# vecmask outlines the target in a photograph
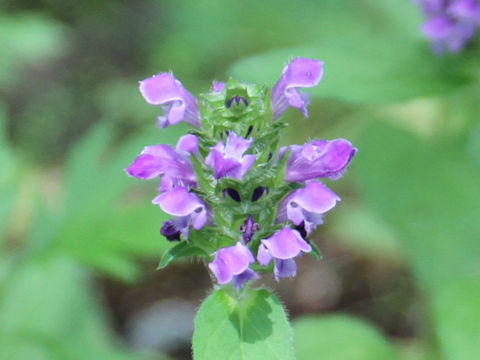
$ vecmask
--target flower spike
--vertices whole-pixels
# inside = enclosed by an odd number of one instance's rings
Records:
[[[323,77],[323,61],[298,57],[293,59],[284,69],[280,78],[271,91],[264,85],[246,84],[230,78],[227,82],[214,82],[208,91],[196,100],[171,73],[161,73],[140,82],[140,91],[148,103],[161,106],[165,113],[157,119],[159,126],[164,127],[184,121],[197,127],[179,139],[175,147],[164,144],[147,146],[126,170],[128,175],[142,179],[160,178],[159,194],[151,201],[172,217],[163,223],[159,232],[169,241],[177,242],[166,254],[161,266],[176,258],[190,256],[203,258],[219,286],[232,286],[238,291],[248,282],[258,278],[261,272],[273,272],[276,280],[295,276],[297,271],[296,257],[313,251],[313,244],[306,240],[323,221],[324,215],[336,206],[340,198],[318,180],[324,178],[336,180],[342,177],[357,150],[347,139],[326,140],[318,139],[302,145],[295,145],[279,148],[281,131],[286,123],[274,121],[292,105],[308,117],[309,94],[302,94],[301,89],[316,86]],[[462,0],[466,3],[450,10],[466,17],[467,2],[477,0]]]

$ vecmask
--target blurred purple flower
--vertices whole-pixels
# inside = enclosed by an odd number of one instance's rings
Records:
[[[305,187],[294,191],[283,200],[278,209],[277,222],[285,222],[287,219],[297,226],[303,226],[307,236],[319,225],[323,223],[323,215],[328,211],[334,208],[336,204],[340,199],[337,195],[320,182],[316,181],[308,182]]]
[[[183,221],[177,219],[178,223],[170,224],[176,226],[177,231],[180,231],[192,225],[195,230],[201,229],[207,223],[207,209],[205,203],[196,195],[188,191],[188,189],[182,186],[178,186],[170,190],[162,193],[155,198],[152,203],[157,204],[166,213],[177,217],[184,218]]]
[[[215,259],[208,265],[210,269],[216,277],[219,284],[225,284],[232,281],[237,290],[244,285],[244,283],[250,280],[258,278],[258,274],[249,268],[250,264],[256,262],[248,247],[237,241],[236,245],[219,249],[216,253]]]
[[[158,117],[158,125],[163,128],[183,121],[200,128],[200,113],[197,101],[193,95],[185,89],[181,83],[170,73],[161,73],[152,77],[146,79],[140,82],[140,92],[148,103],[154,105],[160,105],[165,114]]]
[[[454,53],[458,52],[463,49],[468,42],[474,37],[476,30],[480,25],[480,0],[413,0],[421,6],[425,15],[426,19],[422,26],[422,31],[431,41],[435,52],[440,53],[447,51]]]
[[[255,155],[243,155],[249,148],[253,141],[252,139],[245,139],[230,131],[225,144],[222,141],[218,142],[216,146],[210,148],[210,151],[204,162],[213,168],[217,179],[224,177],[230,177],[240,180],[251,168],[255,160]]]
[[[198,139],[193,135],[189,134],[181,137],[178,141],[175,149],[167,145],[155,145],[145,147],[141,153],[126,170],[128,175],[142,179],[151,179],[163,175],[161,188],[164,191],[177,185],[196,186],[196,177],[189,158],[191,154],[198,154]]]
[[[357,151],[349,141],[344,139],[337,139],[333,140],[315,140],[303,145],[293,145],[280,149],[280,157],[289,149],[290,153],[286,169],[285,180],[288,182],[301,182],[317,178],[328,178],[336,180],[342,176],[350,161]]]
[[[266,266],[274,259],[274,274],[277,281],[281,278],[288,277],[292,277],[296,275],[296,264],[294,258],[303,252],[311,252],[312,250],[311,246],[302,238],[299,232],[288,227],[284,227],[283,229],[278,231],[268,238],[262,240],[257,252],[257,259],[261,265]]]
[[[448,14],[460,20],[474,24],[480,27],[480,1],[476,0],[455,0],[457,1],[452,1],[448,7]]]
[[[283,70],[282,75],[272,90],[271,100],[274,114],[273,117],[275,119],[285,112],[290,105],[301,110],[304,115],[308,117],[308,112],[307,107],[310,103],[308,94],[299,92],[297,89],[316,86],[320,81],[323,75],[323,62],[314,59],[300,58],[294,58]]]

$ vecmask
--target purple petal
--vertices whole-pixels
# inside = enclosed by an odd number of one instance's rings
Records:
[[[195,230],[199,230],[206,224],[207,220],[207,212],[205,208],[197,208],[191,215],[192,225]]]
[[[183,155],[177,153],[174,149],[167,145],[156,145],[145,147],[139,156],[135,160],[126,170],[127,174],[142,179],[150,179],[164,174],[179,180],[176,182],[195,185],[196,181],[196,177],[187,154]]]
[[[320,182],[313,181],[308,183],[305,187],[294,191],[282,201],[277,212],[277,222],[285,222],[287,219],[297,226],[301,226],[307,237],[319,225],[323,223],[323,217],[325,213],[333,208],[340,199],[337,195]]]
[[[298,255],[301,251],[305,252],[309,252],[312,250],[310,245],[302,238],[298,231],[290,229],[289,227],[284,227],[283,229],[276,232],[270,238],[262,240],[262,244],[265,246],[269,253],[273,258],[282,259],[284,260],[292,258]]]
[[[445,42],[445,45],[448,50],[453,53],[456,53],[463,49],[468,42],[474,36],[475,32],[475,25],[470,23],[458,23],[455,28],[453,35],[448,38]]]
[[[340,199],[337,195],[320,182],[314,181],[308,183],[304,188],[296,190],[289,196],[287,198],[287,214],[289,218],[295,225],[299,225],[305,218],[302,213],[300,220],[293,220],[294,216],[290,217],[290,212],[294,213],[300,209],[312,213],[323,214],[332,209]]]
[[[161,193],[169,191],[175,188],[176,187],[184,187],[191,188],[196,186],[196,181],[191,181],[191,179],[187,178],[177,177],[173,177],[167,174],[166,174],[162,176],[159,188],[159,192]]]
[[[242,179],[245,174],[250,170],[254,163],[256,159],[255,155],[249,154],[243,157],[240,163],[240,166],[233,171],[230,175],[233,178],[238,179]]]
[[[240,275],[248,268],[249,264],[254,262],[253,256],[248,248],[239,242],[236,245],[229,247],[222,248],[217,251],[215,259],[208,265],[211,271],[213,272],[217,279],[219,284],[224,284],[230,282],[234,275]]]
[[[248,268],[245,271],[238,275],[234,275],[232,280],[235,288],[238,292],[242,286],[247,282],[251,280],[258,279],[259,275],[254,271]]]
[[[239,136],[232,131],[230,131],[228,135],[224,151],[226,156],[237,159],[237,160],[241,160],[243,153],[248,150],[251,145],[253,141],[252,139],[244,139],[243,137]]]
[[[297,268],[296,263],[294,259],[289,259],[283,260],[279,259],[275,259],[274,272],[275,279],[278,281],[282,278],[293,277],[297,274],[296,273]]]
[[[323,62],[314,59],[300,58],[295,58],[285,67],[281,77],[273,88],[271,97],[274,114],[274,119],[278,118],[289,106],[293,106],[299,108],[305,116],[308,116],[307,108],[309,101],[306,95],[302,95],[298,90],[300,88],[312,87],[317,85],[320,81],[323,75]]]
[[[480,3],[476,0],[456,0],[451,3],[448,7],[447,11],[450,16],[452,16],[461,21],[466,21],[474,23],[477,23],[478,26],[480,26]]]
[[[305,231],[306,236],[310,236],[311,233],[315,230],[318,225],[323,224],[323,214],[307,213],[306,211],[305,216],[305,220],[303,224],[304,228],[304,233]]]
[[[190,154],[198,155],[199,148],[199,144],[198,139],[195,135],[189,134],[188,134],[179,138],[179,139],[176,146],[176,150],[179,151],[183,151]]]
[[[231,271],[227,265],[226,266],[225,262],[218,258],[218,255],[213,262],[209,263],[208,267],[216,277],[219,284],[225,284],[231,281],[233,277],[233,275]]]
[[[172,159],[176,159],[178,155],[177,154],[175,150],[170,146],[168,145],[160,144],[158,145],[147,146],[142,150],[141,154],[146,154],[161,158]]]
[[[205,160],[206,164],[213,168],[215,174],[215,178],[218,179],[230,176],[231,173],[238,168],[241,167],[241,163],[237,160],[232,158],[226,158],[223,152],[217,150],[217,148],[211,148],[210,152],[207,156]]]
[[[267,266],[270,262],[272,259],[272,257],[269,252],[266,246],[262,243],[261,243],[258,249],[257,255],[257,259],[259,263],[263,266]]]
[[[422,25],[422,29],[425,35],[429,38],[434,41],[443,40],[447,39],[454,31],[455,25],[448,17],[441,15],[440,16],[436,16],[429,19]]]
[[[412,0],[415,2],[419,4],[422,8],[425,13],[429,15],[434,14],[442,10],[445,6],[445,0]]]
[[[162,173],[160,164],[157,158],[151,155],[145,154],[146,155],[141,155],[136,158],[132,164],[128,166],[125,170],[129,176],[136,177],[142,179],[150,179],[154,178],[158,176]]]
[[[192,125],[200,127],[200,115],[198,105],[194,96],[186,90],[180,82],[170,73],[161,73],[152,77],[146,79],[140,82],[140,91],[147,102],[153,105],[161,105],[164,111],[165,115],[159,116],[158,120],[159,126],[164,127],[177,123],[183,120]]]
[[[343,174],[346,168],[357,151],[348,140],[342,139],[330,140],[332,141],[322,140],[316,140],[302,146],[296,145],[290,146],[290,156],[288,160],[286,171],[285,180],[289,182],[301,182],[316,178],[323,177],[334,179],[340,178]]]
[[[161,194],[156,197],[153,201],[154,204],[158,204],[163,211],[171,215],[176,216],[186,216],[191,214],[194,212],[199,213],[206,212],[205,204],[203,202],[199,197],[194,194],[189,192],[185,187],[177,187],[172,190]]]

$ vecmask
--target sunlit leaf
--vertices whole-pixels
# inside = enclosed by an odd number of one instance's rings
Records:
[[[225,290],[217,290],[204,301],[197,315],[195,322],[195,330],[193,338],[194,360],[220,359],[229,360],[249,360],[253,359],[276,360],[293,360],[294,356],[291,341],[292,333],[282,306],[274,295],[266,290],[250,290],[242,295],[229,293]]]

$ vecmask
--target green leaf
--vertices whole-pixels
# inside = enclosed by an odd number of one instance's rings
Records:
[[[462,74],[461,57],[448,57],[440,58],[434,55],[426,42],[421,39],[401,35],[395,36],[376,35],[368,37],[354,35],[340,38],[329,38],[306,47],[283,49],[245,59],[232,67],[230,73],[236,78],[247,81],[263,82],[273,85],[280,76],[282,68],[291,58],[300,56],[320,59],[325,62],[325,77],[318,86],[310,90],[313,96],[338,98],[344,101],[359,103],[388,103],[404,101],[416,97],[440,94],[465,85],[474,80]]]
[[[316,244],[312,241],[308,243],[312,246],[312,254],[316,259],[321,260],[323,257],[321,253],[321,252]]]
[[[243,293],[230,293],[222,289],[214,292],[203,302],[195,320],[195,330],[193,338],[193,351],[195,360],[219,359],[226,360],[250,360],[254,359],[271,360],[293,360],[294,356],[291,342],[292,334],[284,309],[275,296],[265,289],[257,290],[246,289]]]
[[[166,251],[162,257],[160,262],[157,268],[157,270],[165,268],[170,262],[177,259],[182,257],[193,256],[200,256],[204,257],[209,255],[205,251],[183,240],[182,242],[171,248]]]
[[[298,360],[388,360],[393,360],[397,359],[397,355],[391,346],[377,330],[370,325],[355,318],[343,315],[330,315],[321,317],[306,317],[295,322],[293,326],[294,328],[294,336],[295,352]]]

